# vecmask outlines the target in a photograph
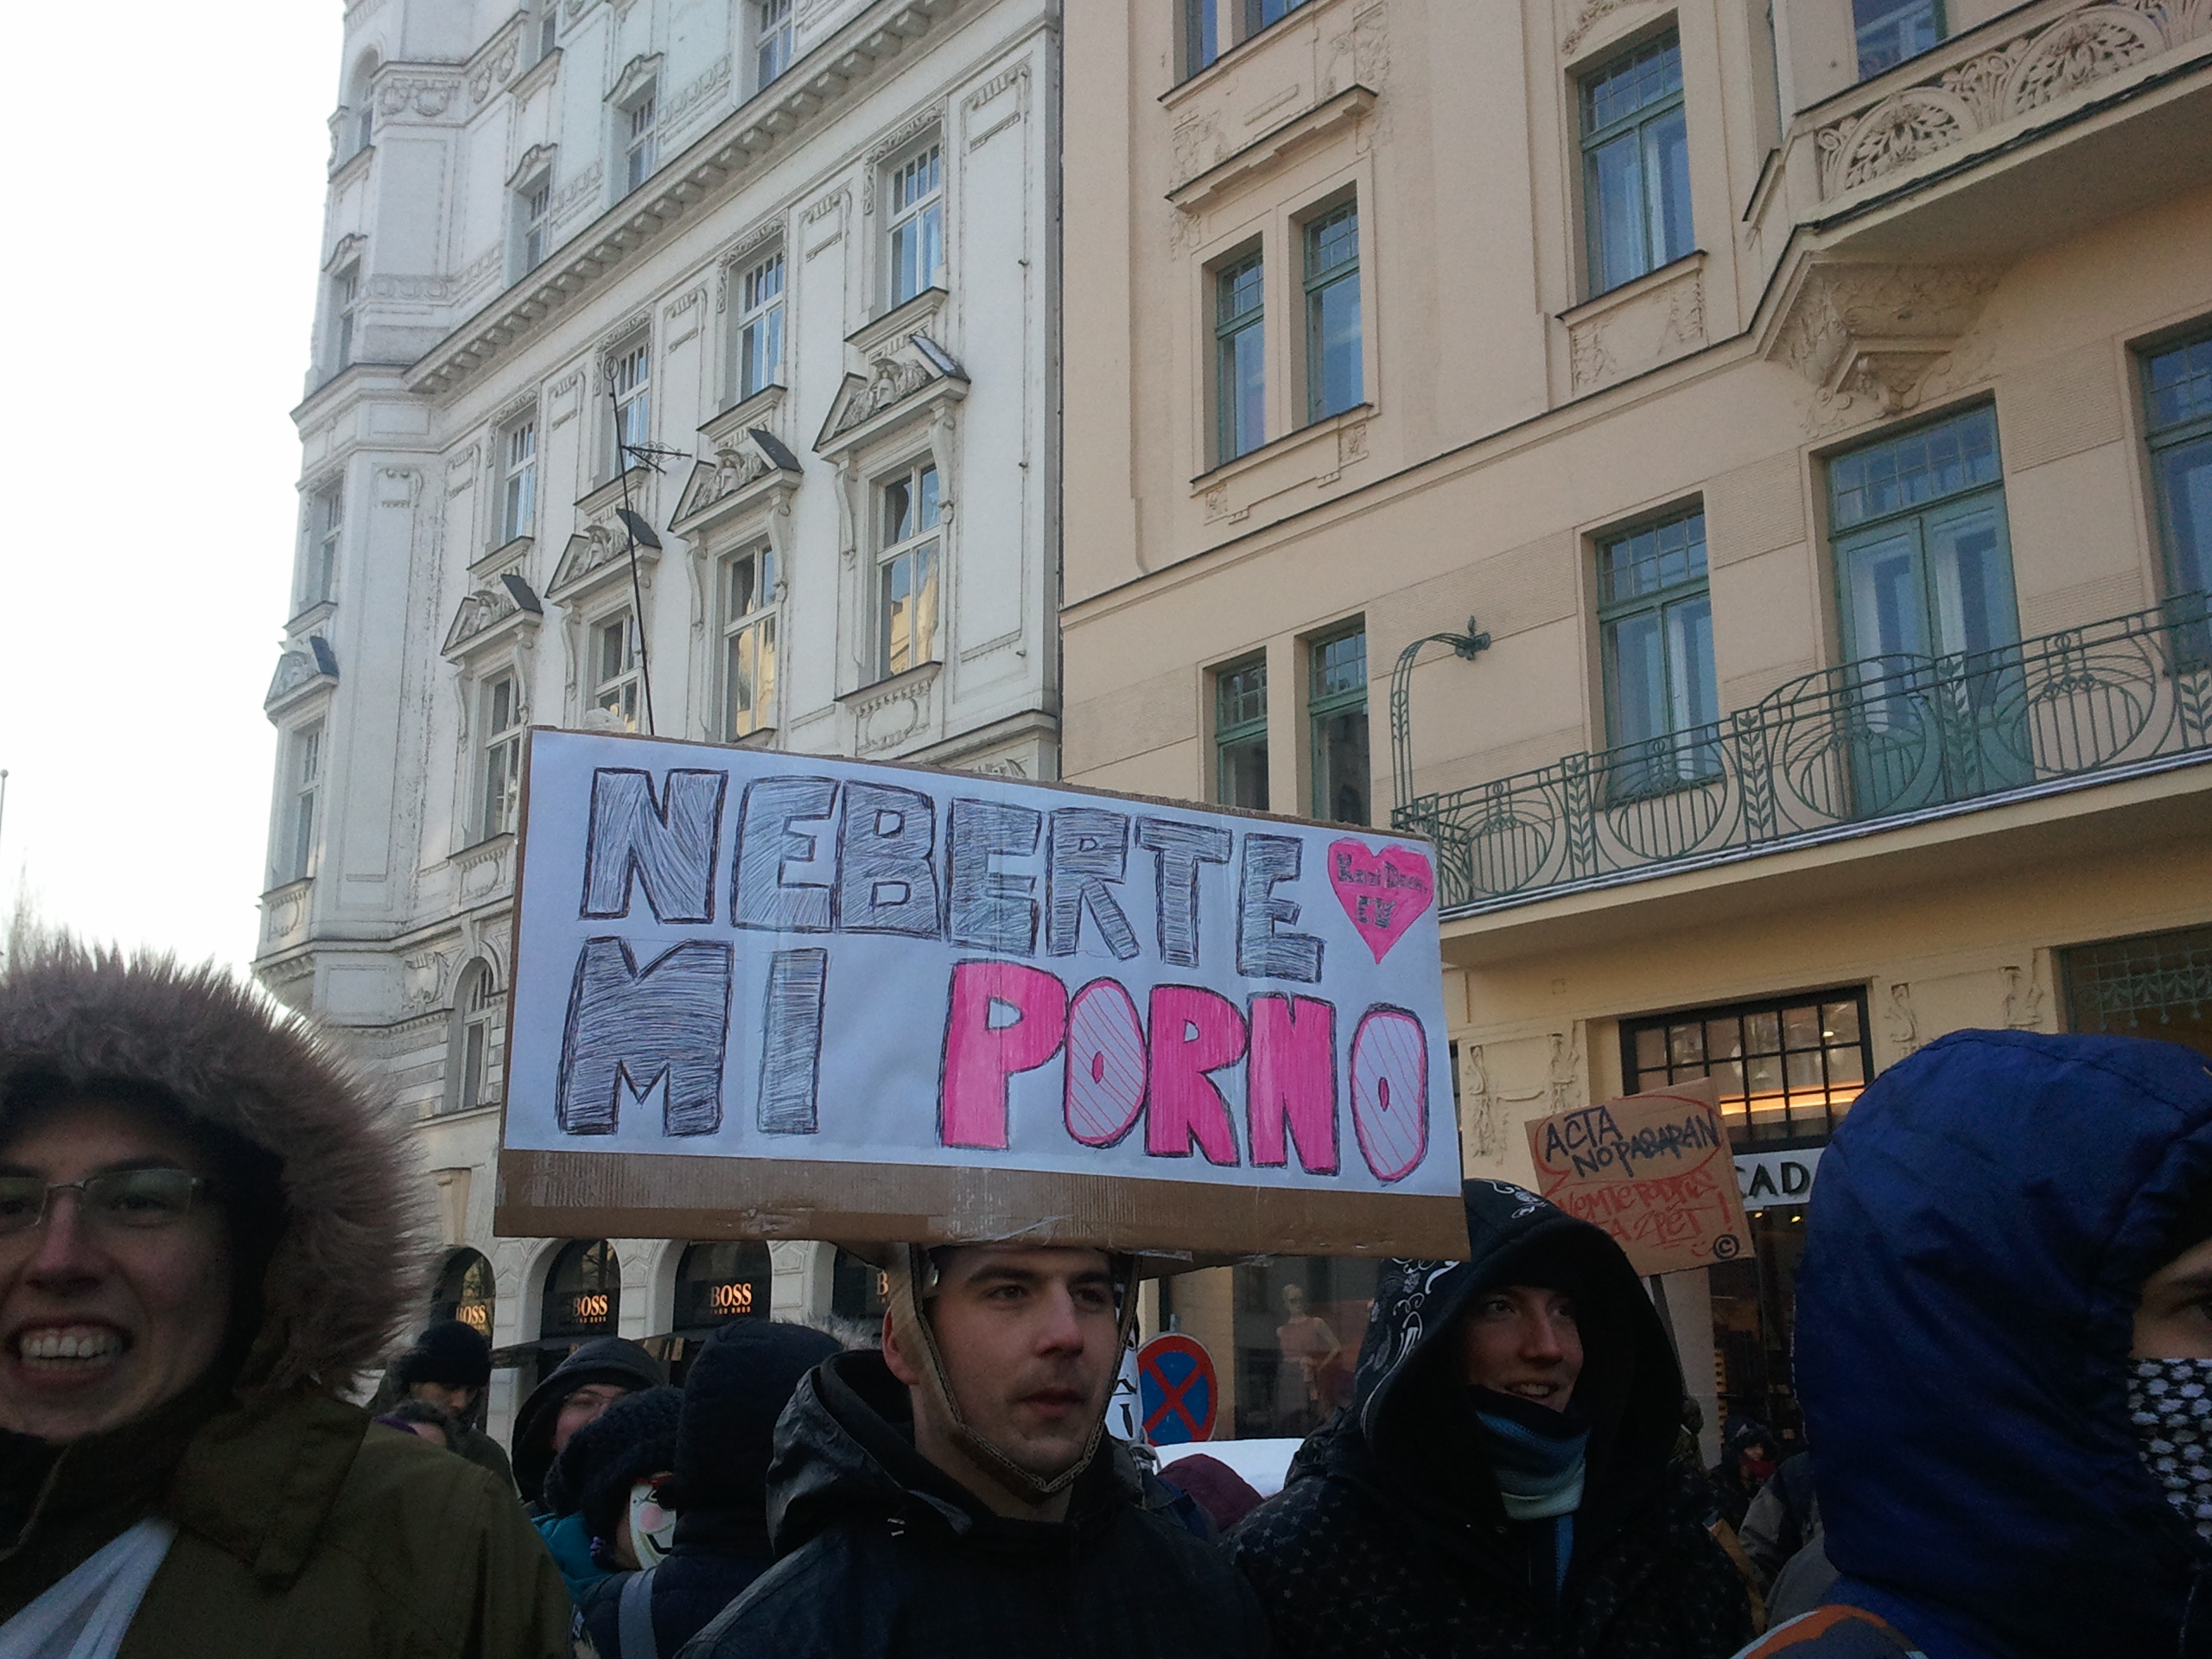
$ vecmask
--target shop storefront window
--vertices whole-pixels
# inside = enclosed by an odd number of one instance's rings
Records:
[[[489,1262],[478,1251],[464,1249],[452,1252],[442,1270],[433,1298],[431,1321],[457,1320],[473,1327],[489,1342],[492,1338],[495,1295],[493,1274]]]
[[[833,1265],[831,1311],[836,1317],[879,1326],[888,1299],[888,1274],[861,1257],[838,1248]]]
[[[1356,1361],[1376,1290],[1376,1263],[1356,1258],[1281,1258],[1233,1270],[1236,1437],[1303,1437],[1321,1426],[1338,1407],[1351,1403]]]
[[[1721,1111],[1737,1146],[1770,1141],[1808,1142],[1827,1138],[1872,1075],[1865,991],[1856,987],[1777,1001],[1745,1003],[1622,1022],[1623,1069],[1630,1093],[1708,1076],[1717,1086]]]

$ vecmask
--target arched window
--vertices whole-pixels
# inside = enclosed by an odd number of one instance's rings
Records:
[[[432,1321],[458,1320],[473,1327],[489,1342],[493,1334],[496,1284],[490,1262],[480,1252],[463,1248],[449,1254],[437,1282],[431,1307]]]
[[[739,1318],[770,1318],[773,1273],[766,1244],[754,1241],[690,1244],[678,1264],[675,1290],[674,1336],[685,1338],[702,1338],[721,1325]]]
[[[446,1111],[464,1111],[498,1102],[498,1092],[488,1085],[492,1053],[500,1008],[500,998],[492,963],[480,957],[463,969],[457,982],[447,1071]]]
[[[620,1274],[619,1260],[610,1243],[604,1240],[571,1242],[562,1249],[546,1278],[542,1306],[540,1338],[549,1343],[576,1343],[616,1333],[620,1318]]]
[[[346,108],[351,143],[347,154],[357,154],[371,146],[374,133],[374,106],[373,79],[380,63],[373,54],[365,57],[357,67],[349,84]]]
[[[832,1312],[837,1318],[873,1323],[880,1322],[887,1298],[888,1282],[887,1273],[864,1259],[839,1248],[833,1262]]]

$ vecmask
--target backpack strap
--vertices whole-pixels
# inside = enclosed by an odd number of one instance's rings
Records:
[[[652,1581],[658,1566],[632,1573],[622,1586],[619,1604],[618,1625],[621,1659],[659,1659],[652,1615]]]

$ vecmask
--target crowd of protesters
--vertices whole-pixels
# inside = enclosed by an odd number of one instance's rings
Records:
[[[1266,1499],[1203,1455],[1166,1466],[1104,1431],[1108,1405],[1135,1323],[1138,1263],[1096,1249],[998,1243],[893,1250],[880,1347],[772,1321],[734,1321],[701,1345],[679,1389],[644,1346],[612,1338],[576,1348],[524,1401],[506,1448],[484,1432],[493,1354],[474,1328],[447,1320],[390,1348],[417,1301],[423,1227],[404,1128],[339,1049],[220,975],[90,951],[62,938],[17,950],[0,978],[0,1659],[327,1655],[340,1659],[858,1659],[861,1656],[1541,1659],[2190,1659],[2212,1643],[2212,1070],[2184,1048],[2120,1039],[1965,1032],[1928,1046],[1870,1086],[1825,1153],[1799,1287],[1794,1377],[1818,1465],[1752,1421],[1727,1424],[1719,1466],[1703,1468],[1679,1364],[1649,1294],[1610,1236],[1509,1182],[1467,1181],[1465,1259],[1388,1263],[1358,1357],[1353,1399],[1305,1437],[1280,1494]]]

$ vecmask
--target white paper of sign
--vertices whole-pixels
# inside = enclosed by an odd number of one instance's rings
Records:
[[[967,775],[629,737],[537,730],[531,734],[506,1065],[507,1150],[977,1169],[1325,1194],[1458,1196],[1459,1175],[1429,847],[1401,836]]]

